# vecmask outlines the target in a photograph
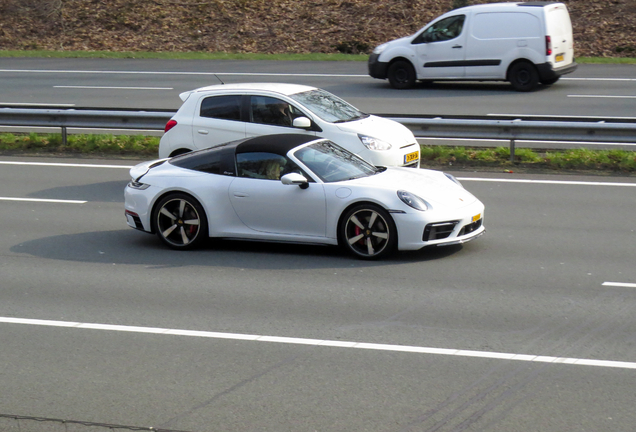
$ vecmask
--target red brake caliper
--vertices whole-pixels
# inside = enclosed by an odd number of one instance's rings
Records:
[[[362,231],[356,224],[355,229],[355,236],[361,235]],[[362,238],[357,242],[363,244],[363,242],[364,238]]]

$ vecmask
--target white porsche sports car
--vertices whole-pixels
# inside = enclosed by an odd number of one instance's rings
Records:
[[[147,232],[156,233],[165,244],[176,249],[190,249],[209,237],[268,241],[340,245],[359,258],[372,259],[383,257],[395,250],[416,250],[429,245],[448,245],[466,242],[483,234],[484,205],[449,175],[439,171],[396,167],[376,167],[327,139],[298,134],[283,134],[248,138],[167,159],[142,163],[130,169],[132,180],[125,189],[125,212],[129,226]]]

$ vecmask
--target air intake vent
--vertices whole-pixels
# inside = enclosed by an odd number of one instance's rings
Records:
[[[447,221],[449,222],[444,222],[428,224],[425,228],[423,235],[423,241],[428,241],[448,238],[452,232],[459,221]]]

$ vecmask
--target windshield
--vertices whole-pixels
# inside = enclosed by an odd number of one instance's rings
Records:
[[[318,176],[324,182],[335,182],[370,176],[382,171],[350,152],[330,141],[326,140],[301,148],[295,152],[293,155]]]
[[[328,122],[337,123],[346,122],[368,117],[369,115],[362,112],[345,101],[330,93],[321,89],[317,89],[291,95],[290,97],[299,102],[314,113],[323,120]]]

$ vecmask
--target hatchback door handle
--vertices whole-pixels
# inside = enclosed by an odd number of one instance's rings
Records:
[[[207,130],[198,130],[197,132],[200,134],[206,135],[210,132]]]
[[[462,48],[462,46],[460,45],[456,45],[452,47],[453,49]]]

